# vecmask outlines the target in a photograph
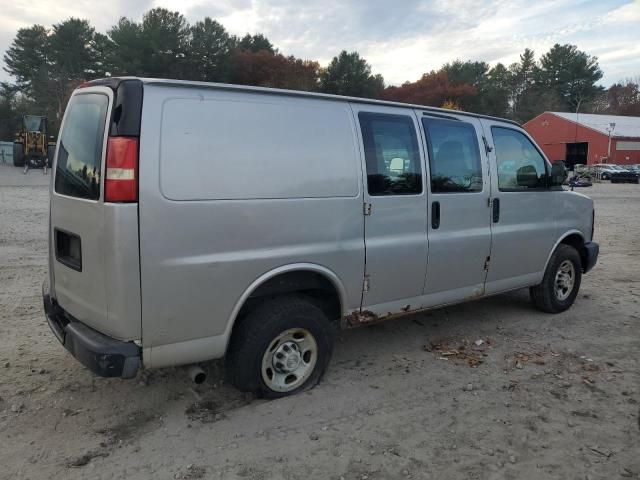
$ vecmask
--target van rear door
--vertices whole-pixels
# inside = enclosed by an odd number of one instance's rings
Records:
[[[105,159],[110,132],[114,130],[113,124],[122,116],[122,107],[115,98],[119,89],[106,86],[89,86],[75,91],[68,104],[62,125],[54,165],[50,209],[50,294],[64,310],[74,318],[103,333],[119,339],[140,339],[139,260],[137,217],[137,203],[105,203]]]

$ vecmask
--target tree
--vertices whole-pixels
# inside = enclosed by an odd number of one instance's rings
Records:
[[[12,43],[3,57],[5,64],[4,70],[16,79],[16,84],[21,91],[28,95],[34,95],[38,91],[43,89],[41,84],[44,78],[46,83],[48,67],[49,41],[48,31],[44,26],[34,25],[32,27],[19,29]]]
[[[53,26],[49,41],[49,57],[50,63],[49,72],[51,100],[54,104],[54,116],[53,120],[57,123],[61,120],[69,93],[69,86],[97,77],[98,63],[94,40],[95,36],[95,31],[88,21],[75,18],[71,18]]]
[[[512,118],[523,122],[535,116],[538,112],[534,114],[530,110],[532,104],[535,104],[535,97],[539,93],[535,87],[535,80],[537,76],[538,67],[535,59],[535,55],[533,50],[526,48],[520,56],[520,62],[512,64],[509,68],[512,80],[511,103],[511,112]]]
[[[230,36],[221,24],[208,17],[190,27],[190,36],[188,54],[188,77],[193,80],[224,82],[229,82],[232,56],[236,42],[234,38]]]
[[[606,93],[607,105],[608,103],[607,113],[618,115],[640,116],[640,85],[630,80],[624,84],[621,82],[611,86]]]
[[[317,62],[298,59],[292,56],[286,57],[284,55],[271,53],[267,50],[262,50],[255,52],[248,50],[239,50],[234,54],[232,82],[238,84],[299,90],[312,91],[317,91],[319,84],[319,75],[320,67]]]
[[[565,108],[575,112],[579,109],[581,104],[595,98],[602,88],[595,83],[604,76],[598,65],[597,58],[578,50],[576,46],[567,44],[563,45],[555,44],[550,51],[541,57],[536,83],[540,86],[551,90],[556,93],[558,98],[564,103]]]
[[[446,73],[449,80],[452,84],[467,84],[471,85],[477,89],[480,89],[486,80],[486,76],[490,68],[488,63],[481,61],[469,61],[463,62],[457,59],[456,61],[443,65],[441,69]]]
[[[118,76],[135,75],[143,75],[143,61],[145,53],[144,43],[141,26],[137,23],[122,16],[116,24],[108,32],[108,36],[111,43],[111,49],[107,50],[107,64],[109,65],[112,75]]]
[[[93,76],[97,78],[103,78],[112,75],[111,71],[112,67],[111,62],[112,55],[114,51],[114,46],[112,41],[106,35],[99,33],[95,33],[92,43],[93,55]]]
[[[491,68],[488,63],[481,61],[468,61],[464,62],[457,60],[443,66],[441,70],[445,72],[449,81],[453,85],[471,85],[475,90],[477,94],[467,96],[461,100],[460,106],[465,110],[485,114],[503,117],[509,115],[510,100],[512,85],[512,75],[501,62]]]
[[[238,48],[242,50],[248,50],[255,53],[264,50],[268,51],[271,53],[277,53],[272,44],[264,35],[260,34],[254,35],[246,34],[238,43]]]
[[[343,50],[337,57],[334,57],[329,65],[321,74],[321,91],[327,93],[350,96],[372,98],[379,98],[384,88],[384,81],[381,75],[373,75],[369,64],[356,52],[349,53]]]
[[[13,139],[17,123],[17,115],[14,107],[14,103],[17,92],[17,87],[6,82],[2,82],[0,85],[0,140],[5,141],[9,141]]]
[[[452,84],[445,70],[426,72],[417,82],[407,82],[399,87],[392,86],[385,89],[382,95],[382,98],[393,101],[437,107],[455,105],[459,106],[469,99],[477,94],[476,88],[467,83],[459,84]]]
[[[172,12],[164,8],[155,8],[145,13],[142,20],[140,36],[144,55],[141,61],[141,71],[138,75],[154,77],[184,78],[186,71],[186,58],[188,49],[190,30],[186,20],[179,12]]]
[[[511,102],[513,86],[513,78],[510,71],[500,62],[491,68],[487,73],[479,94],[482,97],[479,105],[481,113],[501,117],[507,117],[510,113]]]

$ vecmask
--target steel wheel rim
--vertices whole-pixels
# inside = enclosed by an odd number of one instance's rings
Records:
[[[575,284],[575,268],[573,264],[570,260],[564,260],[560,265],[556,273],[554,284],[554,290],[557,300],[564,301],[569,297]]]
[[[261,371],[263,381],[267,387],[276,392],[289,392],[298,388],[309,378],[317,363],[318,355],[318,348],[316,340],[308,330],[301,328],[293,328],[282,332],[271,341],[262,358]]]

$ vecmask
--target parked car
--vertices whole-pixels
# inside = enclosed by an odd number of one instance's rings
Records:
[[[566,175],[561,165],[551,165],[529,135],[512,121],[462,112],[372,100],[260,88],[155,79],[111,78],[89,82],[73,92],[63,119],[50,196],[49,278],[42,287],[46,316],[55,336],[80,362],[98,375],[133,378],[139,369],[193,364],[225,356],[228,380],[239,388],[268,398],[289,395],[317,384],[330,359],[335,327],[349,328],[521,288],[529,288],[534,305],[546,313],[566,311],[576,299],[582,276],[596,264],[599,248],[593,240],[594,212],[591,198],[561,188]]]
[[[616,172],[612,173],[610,176],[611,183],[640,183],[640,172],[636,171],[630,166],[625,165],[624,167],[617,165],[615,165]]]
[[[610,164],[596,164],[591,167],[593,173],[599,176],[603,180],[610,180],[612,175],[619,172],[616,165]]]

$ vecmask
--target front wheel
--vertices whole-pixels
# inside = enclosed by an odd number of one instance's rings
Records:
[[[232,336],[226,360],[226,371],[228,381],[241,390],[254,392],[259,396],[267,398],[277,398],[291,395],[317,384],[324,372],[331,356],[333,344],[332,328],[328,319],[321,309],[305,298],[296,296],[284,296],[263,302],[249,313],[236,328]]]
[[[530,295],[535,306],[542,311],[549,313],[559,313],[569,309],[574,302],[580,288],[582,269],[580,256],[576,249],[568,245],[560,244],[556,249],[549,262],[542,281],[539,285],[530,288]]]

